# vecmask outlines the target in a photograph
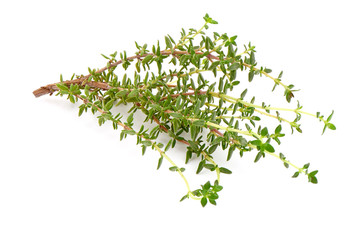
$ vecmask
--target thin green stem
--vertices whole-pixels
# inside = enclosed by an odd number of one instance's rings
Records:
[[[303,168],[301,168],[295,165],[289,161],[285,159],[282,159],[279,155],[275,153],[269,152],[265,150],[264,152],[275,157],[279,159],[283,162],[293,167],[299,171],[301,173],[303,173],[307,175]],[[249,147],[253,149],[257,149],[257,147],[251,144],[248,144]]]
[[[227,131],[240,133],[240,134],[254,137],[255,136],[260,139],[262,138],[261,136],[254,132],[244,131],[237,129],[229,127],[222,126],[208,121],[205,121],[205,125],[218,129],[219,129]],[[200,119],[194,118],[187,118],[187,120],[191,121],[195,121]]]
[[[196,200],[200,200],[202,198],[195,197],[192,192],[190,188],[190,186],[185,176],[184,175],[174,162],[165,154],[165,152],[160,149],[157,145],[158,144],[153,143],[153,146],[161,155],[162,156],[173,166],[178,168],[177,170],[176,170],[183,180],[184,181],[187,188],[189,197]]]
[[[236,104],[235,103],[239,102],[248,107],[251,107],[266,110],[283,111],[287,111],[296,113],[300,113],[305,114],[316,118],[318,117],[314,114],[310,113],[297,109],[280,108],[276,107],[265,107],[247,102],[241,99],[237,98],[224,94],[213,92],[209,92],[209,94],[215,97],[221,98],[226,101],[232,103]],[[318,118],[324,122],[327,122],[322,118]],[[290,122],[284,119],[281,120],[283,120],[290,123]]]

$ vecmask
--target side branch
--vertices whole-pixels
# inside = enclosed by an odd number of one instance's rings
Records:
[[[89,85],[90,87],[101,88],[99,89],[109,90],[109,86],[107,84],[105,85],[101,85],[106,83],[96,82],[91,82],[87,83],[86,81],[91,75],[92,74],[87,74],[89,75],[82,76],[76,79],[67,81],[61,82],[62,83],[67,85],[76,84],[80,84]],[[59,90],[56,85],[56,84],[60,83],[60,82],[56,83],[50,84],[43,86],[33,92],[34,96],[36,97],[40,97],[44,95],[49,94],[51,95],[52,93]],[[96,74],[101,73],[113,67],[115,67],[124,62],[124,59],[111,63],[107,66],[100,69],[95,72]],[[168,50],[164,50],[159,53],[162,55],[185,55],[183,54],[189,55],[190,53],[186,51],[174,51],[172,52]],[[130,57],[126,58],[125,62],[126,61],[131,61],[135,59],[143,60],[141,59],[149,55],[157,56],[155,54],[151,53],[147,53],[142,55],[137,55]],[[196,51],[196,54],[202,54],[204,53],[200,51]]]

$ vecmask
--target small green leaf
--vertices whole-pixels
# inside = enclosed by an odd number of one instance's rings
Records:
[[[177,171],[178,167],[176,166],[171,166],[173,167],[169,167],[169,170],[174,172]]]
[[[113,107],[114,100],[110,100],[112,101],[107,102],[105,106],[105,110],[108,111]]]
[[[261,146],[262,144],[261,140],[254,140],[250,142],[251,144],[257,146]]]
[[[263,146],[265,150],[271,153],[275,152],[275,150],[272,145],[268,144],[270,143],[265,143]]]
[[[166,36],[165,37],[166,49],[171,49],[172,47],[172,43],[170,39]]]
[[[303,168],[304,169],[308,169],[310,165],[310,163],[308,163],[304,165]]]
[[[278,77],[279,80],[282,76],[283,74],[283,71],[281,71]]]
[[[205,168],[211,170],[209,171],[214,171],[215,170],[215,166],[212,164],[204,164],[204,166]]]
[[[197,126],[202,127],[205,125],[205,120],[200,119],[202,120],[197,120],[193,121],[193,125]]]
[[[61,84],[59,83],[55,85],[61,90],[65,91],[69,91],[69,89],[65,84]]]
[[[206,197],[202,197],[201,202],[202,207],[205,207],[207,203],[207,198]]]
[[[229,148],[228,152],[227,159],[228,162],[230,160],[234,151],[236,147],[235,145],[233,145]]]
[[[144,140],[146,141],[142,141],[141,143],[146,146],[147,146],[147,147],[152,145],[152,142],[148,140]]]
[[[189,198],[189,195],[187,194],[183,196],[180,200],[181,203],[182,201]]]
[[[248,75],[248,81],[251,82],[252,82],[252,81],[254,77],[254,71],[251,70]]]
[[[280,125],[278,125],[275,130],[275,134],[279,134],[281,132],[282,128],[282,126]]]
[[[216,68],[220,63],[220,61],[215,61],[217,62],[213,62],[208,69],[208,70],[212,71],[212,70],[216,69]]]
[[[222,142],[223,140],[223,138],[222,137],[218,137],[212,141],[211,145],[216,145]]]
[[[163,156],[161,156],[158,161],[157,170],[161,167],[163,160]]]
[[[182,114],[175,112],[171,112],[173,113],[169,113],[169,115],[175,118],[181,118],[184,116]]]
[[[228,69],[230,71],[236,70],[240,68],[240,64],[237,62],[233,63]]]
[[[120,91],[114,95],[116,96],[114,97],[118,98],[126,96],[128,94],[128,90],[122,90]]]
[[[207,191],[208,190],[210,189],[211,185],[210,181],[208,181],[204,184],[203,189]]]
[[[139,93],[139,90],[138,89],[134,89],[128,94],[128,98],[130,98],[137,97]]]
[[[100,54],[106,59],[111,59],[103,54]]]
[[[317,178],[314,176],[310,178],[309,181],[314,184],[317,184],[318,182]]]
[[[143,66],[145,64],[147,64],[151,59],[152,61],[153,56],[151,55],[147,55],[142,61]]]
[[[210,146],[212,147],[209,147],[208,151],[210,155],[211,154],[214,152],[215,152],[215,151],[218,146],[218,144],[214,145]]]
[[[300,173],[299,172],[295,172],[293,176],[291,177],[293,178],[297,178],[298,177]]]
[[[268,130],[266,126],[265,129],[264,127],[261,131],[261,136],[263,136],[263,137],[267,135],[268,134]]]
[[[213,189],[214,192],[218,192],[222,190],[223,188],[223,187],[219,185],[215,185],[214,184]]]
[[[326,124],[328,128],[332,130],[336,130],[336,129],[335,125],[331,123],[328,123]]]
[[[256,156],[254,161],[255,163],[259,161],[262,156],[262,152],[258,152],[258,154]]]
[[[199,174],[202,170],[204,167],[205,163],[204,159],[203,161],[200,161],[197,169],[196,174]]]
[[[132,123],[133,119],[134,119],[133,116],[133,112],[128,116],[127,121],[128,123]]]
[[[334,109],[327,119],[327,123],[328,122],[331,120],[334,113]]]
[[[246,89],[241,93],[241,97],[240,95],[241,99],[244,99],[246,95],[247,91],[247,89]]]
[[[132,135],[136,135],[136,132],[133,130],[122,130],[122,133]]]
[[[228,174],[232,174],[232,170],[231,172],[230,170],[223,167],[220,167],[219,169],[221,173]]]
[[[161,111],[161,106],[157,104],[150,104],[149,106],[154,109],[158,111]]]
[[[271,69],[265,68],[264,71],[266,73],[271,73],[273,71]]]

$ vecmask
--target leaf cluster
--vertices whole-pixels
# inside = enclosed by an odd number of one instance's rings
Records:
[[[276,154],[276,148],[284,137],[283,125],[287,125],[301,134],[300,123],[301,115],[309,115],[317,118],[324,123],[323,133],[326,128],[336,130],[335,125],[331,121],[334,111],[327,119],[318,112],[316,115],[303,111],[299,103],[296,108],[277,108],[265,103],[256,104],[255,96],[247,97],[247,89],[241,89],[241,80],[238,76],[238,72],[247,72],[249,82],[255,81],[256,76],[265,77],[274,83],[273,92],[277,86],[283,87],[285,101],[289,104],[294,97],[294,85],[282,83],[282,70],[276,78],[269,74],[273,72],[270,68],[258,66],[255,55],[255,47],[249,43],[241,50],[235,36],[214,32],[211,36],[205,33],[210,24],[218,23],[207,14],[204,16],[205,24],[199,29],[182,30],[180,40],[176,41],[169,35],[165,36],[163,49],[159,41],[152,46],[135,42],[136,51],[134,56],[129,57],[126,51],[115,52],[109,56],[102,54],[107,62],[106,67],[99,69],[88,68],[88,74],[64,82],[62,75],[59,82],[50,89],[58,91],[57,95],[64,96],[72,103],[83,102],[79,107],[79,117],[88,110],[97,115],[99,126],[109,121],[116,131],[120,127],[120,141],[130,136],[136,137],[136,144],[141,146],[143,155],[148,148],[158,151],[159,157],[156,168],[160,169],[165,159],[170,166],[169,170],[179,174],[188,189],[182,200],[189,198],[199,200],[203,207],[209,203],[215,205],[223,188],[220,184],[220,176],[233,173],[230,169],[219,165],[213,154],[218,151],[226,151],[226,161],[231,160],[236,151],[242,158],[246,152],[257,151],[254,163],[269,155],[278,158],[286,168],[292,167],[296,169],[294,178],[304,173],[311,183],[317,183],[317,170],[309,171],[309,163],[300,168],[287,159],[282,153]],[[173,148],[178,144],[186,144],[183,165],[196,160],[198,165],[195,173],[211,172],[217,174],[213,184],[209,181],[192,191],[184,173],[185,167],[179,166],[167,155],[168,149]],[[122,105],[131,105],[130,110],[126,113],[113,114],[113,110]],[[144,123],[138,126],[133,122],[137,112],[145,114]],[[291,121],[281,117],[284,111],[295,113],[295,119]],[[279,122],[275,129],[271,129],[267,124],[271,118]],[[228,94],[236,89],[241,90],[240,96],[235,97]],[[169,136],[167,142],[158,141],[160,134]],[[212,75],[213,79],[205,78],[206,71]],[[166,65],[168,70],[164,70]]]

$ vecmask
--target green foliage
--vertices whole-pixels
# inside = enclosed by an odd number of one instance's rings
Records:
[[[188,191],[181,199],[181,201],[189,198],[198,200],[204,208],[208,203],[216,205],[219,197],[218,193],[224,188],[219,185],[221,176],[233,173],[230,169],[218,165],[218,159],[214,159],[215,153],[228,154],[222,157],[228,161],[239,156],[244,157],[245,153],[255,151],[255,163],[267,155],[277,157],[286,168],[295,168],[294,178],[304,174],[311,183],[317,184],[317,170],[309,171],[310,163],[298,167],[287,159],[283,153],[276,154],[276,147],[281,144],[281,140],[286,134],[282,131],[286,126],[301,133],[300,122],[302,115],[314,116],[324,124],[323,133],[326,129],[335,130],[335,125],[331,122],[334,111],[326,119],[319,111],[316,115],[303,111],[299,103],[296,108],[277,108],[265,103],[255,104],[255,96],[247,97],[248,89],[241,89],[241,80],[238,76],[237,72],[247,72],[249,82],[255,81],[257,77],[265,77],[274,83],[273,92],[278,87],[282,87],[287,105],[294,97],[294,84],[285,85],[282,80],[283,70],[275,77],[269,75],[274,72],[269,68],[258,66],[255,54],[255,47],[248,43],[241,51],[236,36],[230,37],[226,34],[215,33],[207,35],[204,30],[208,29],[210,24],[218,24],[207,13],[204,17],[205,23],[199,30],[191,29],[187,32],[182,28],[180,40],[176,41],[169,35],[164,37],[165,45],[161,47],[159,41],[152,46],[135,44],[137,51],[134,56],[128,56],[126,51],[103,56],[107,62],[106,67],[97,70],[89,68],[89,74],[66,81],[60,75],[60,82],[42,87],[40,92],[48,91],[49,94],[58,91],[57,95],[66,96],[71,103],[82,102],[79,108],[79,117],[88,110],[97,115],[99,126],[109,121],[115,130],[120,129],[120,141],[129,136],[135,139],[144,155],[148,147],[160,154],[157,164],[157,169],[167,162],[170,171],[179,174],[186,184]],[[213,184],[209,181],[193,192],[184,174],[185,168],[178,166],[166,153],[177,144],[185,144],[184,159],[183,164],[197,160],[197,168],[191,171],[197,174],[216,174],[216,179]],[[124,104],[132,106],[127,114],[114,112]],[[294,113],[295,119],[291,121],[282,117],[284,111]],[[269,119],[279,121],[279,125],[274,129],[267,124]],[[242,93],[235,98],[228,94],[235,89]],[[160,135],[168,135],[165,144],[158,141]],[[142,112],[145,117],[144,122],[148,128],[137,119]],[[208,79],[204,77],[207,71],[215,77]]]

